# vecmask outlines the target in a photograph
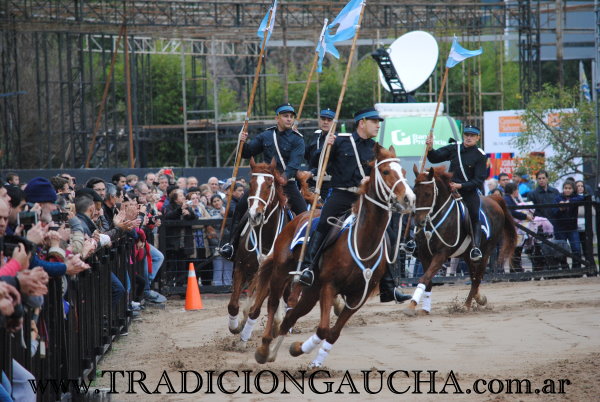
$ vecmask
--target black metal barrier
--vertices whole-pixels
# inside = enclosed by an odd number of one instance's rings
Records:
[[[598,274],[597,258],[600,253],[600,245],[597,240],[597,235],[600,230],[600,203],[592,201],[589,195],[585,200],[568,204],[546,204],[510,206],[509,210],[534,213],[535,217],[532,221],[515,221],[518,231],[518,242],[513,259],[500,267],[497,260],[497,252],[490,258],[484,279],[488,281],[502,281],[568,277]],[[422,268],[417,260],[409,256],[407,259],[402,251],[394,269],[399,283],[416,284],[422,274]],[[445,264],[435,277],[434,282],[442,283],[456,281],[456,276],[468,276],[468,268],[464,262],[458,262],[457,274],[446,275],[449,263]]]
[[[229,271],[224,272],[223,277],[219,277],[219,281],[215,281],[214,274],[214,268],[217,264],[224,265],[232,269],[232,263],[215,254],[215,245],[218,241],[222,218],[215,219],[177,220],[162,220],[158,233],[158,248],[164,255],[165,259],[156,279],[160,286],[160,292],[166,295],[185,294],[187,283],[189,264],[193,263],[200,287],[202,292],[213,293],[229,292],[231,279]],[[190,243],[194,247],[189,247]],[[199,241],[200,236],[203,240]]]
[[[38,394],[38,401],[51,401],[60,400],[62,395],[69,394],[73,400],[83,400],[84,389],[74,386],[83,382],[88,384],[95,378],[97,363],[118,336],[127,331],[131,318],[127,308],[129,298],[127,292],[129,282],[132,295],[135,289],[135,272],[143,273],[143,265],[132,258],[133,240],[124,238],[113,243],[110,248],[102,248],[87,260],[91,268],[73,277],[64,276],[51,278],[48,285],[48,293],[45,298],[37,321],[32,307],[25,306],[23,329],[14,334],[8,333],[4,328],[0,329],[0,362],[2,370],[12,381],[12,364],[13,358],[31,372],[37,381],[36,386],[47,386],[45,392]],[[126,290],[125,295],[113,306],[111,273],[115,274]],[[39,336],[39,346],[32,348],[32,319],[36,324]],[[54,380],[63,382],[59,384],[56,390],[52,385]]]

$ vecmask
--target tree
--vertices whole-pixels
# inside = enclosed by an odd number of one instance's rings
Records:
[[[586,179],[594,175],[588,171],[583,171],[583,162],[589,162],[593,168],[591,172],[596,172],[596,155],[593,105],[585,100],[581,100],[578,86],[567,88],[561,88],[547,83],[541,91],[533,95],[522,116],[522,120],[524,128],[521,136],[514,138],[513,143],[522,154],[523,164],[528,165],[532,157],[528,155],[532,151],[542,151],[547,145],[553,149],[555,154],[546,158],[546,170],[557,177],[561,177],[578,173],[582,173]]]

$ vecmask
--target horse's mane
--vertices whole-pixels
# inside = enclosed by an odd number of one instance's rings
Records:
[[[274,176],[275,188],[275,198],[281,206],[287,205],[287,198],[283,191],[283,187],[286,183],[286,179],[276,168],[272,169],[270,164],[264,163],[255,163],[254,167],[252,170],[253,173],[260,173],[271,174]]]

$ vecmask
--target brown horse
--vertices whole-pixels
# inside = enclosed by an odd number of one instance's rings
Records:
[[[451,191],[449,185],[452,174],[447,172],[445,167],[430,168],[429,173],[419,173],[416,166],[413,167],[416,178],[414,190],[416,197],[416,204],[414,220],[418,228],[415,238],[418,258],[423,265],[424,273],[409,305],[404,311],[408,315],[415,315],[417,305],[423,296],[423,310],[429,314],[431,307],[431,279],[447,259],[453,257],[461,257],[466,261],[469,267],[471,286],[465,305],[470,309],[473,298],[480,305],[487,304],[487,298],[479,293],[479,287],[490,256],[500,241],[502,241],[502,247],[500,251],[500,262],[510,259],[515,247],[517,238],[515,225],[503,199],[498,196],[481,197],[481,208],[485,214],[481,224],[488,222],[483,234],[480,248],[484,257],[476,263],[469,258],[471,242],[471,226],[468,212],[462,202]]]
[[[251,282],[257,271],[260,263],[272,249],[275,238],[289,220],[288,214],[285,209],[287,200],[283,192],[283,187],[285,180],[276,169],[276,162],[274,158],[270,164],[262,163],[256,163],[253,158],[250,159],[251,175],[249,186],[248,209],[248,217],[246,225],[240,235],[239,246],[235,252],[233,260],[234,264],[232,292],[228,306],[229,318],[229,330],[235,334],[239,333],[245,324],[246,316],[246,311],[240,324],[238,317],[240,296],[244,286]]]
[[[250,327],[259,315],[262,302],[268,296],[268,316],[260,347],[256,350],[255,357],[258,362],[274,361],[279,347],[284,337],[299,318],[309,313],[320,299],[321,319],[316,333],[303,344],[299,341],[291,345],[290,352],[294,357],[312,351],[324,340],[316,359],[310,365],[314,367],[320,367],[347,321],[364,303],[369,295],[376,289],[390,262],[385,234],[392,212],[411,212],[414,207],[415,197],[405,178],[405,173],[393,149],[387,150],[375,144],[375,161],[371,162],[371,176],[361,187],[358,200],[353,205],[353,214],[346,222],[346,228],[323,253],[320,262],[320,274],[313,285],[302,290],[301,298],[293,308],[288,310],[278,329],[275,320],[275,314],[279,306],[279,301],[293,279],[290,273],[295,267],[300,252],[299,247],[290,250],[293,239],[297,236],[297,231],[307,219],[307,214],[299,215],[287,226],[276,240],[274,253],[267,258],[260,268],[255,280],[257,284],[255,298],[246,326]],[[345,305],[333,328],[329,327],[331,308],[337,293],[345,297]],[[275,337],[280,337],[272,351],[270,345]],[[246,340],[252,331],[245,328]]]

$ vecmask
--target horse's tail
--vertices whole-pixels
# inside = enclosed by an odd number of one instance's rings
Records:
[[[501,267],[504,262],[511,259],[514,253],[517,242],[517,230],[512,216],[507,208],[505,200],[498,196],[495,195],[490,197],[496,201],[503,211],[504,216],[503,235],[502,246],[499,255],[499,263]]]

